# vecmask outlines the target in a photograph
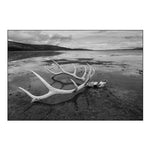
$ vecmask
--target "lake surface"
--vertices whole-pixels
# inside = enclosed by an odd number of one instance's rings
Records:
[[[52,61],[50,60],[55,60],[59,63],[71,70],[72,66],[73,65],[66,65],[68,64],[85,65],[88,63],[94,67],[98,70],[103,71],[111,71],[111,72],[115,71],[119,71],[123,70],[124,72],[122,73],[127,74],[135,74],[133,75],[139,74],[139,70],[143,70],[143,51],[141,50],[116,50],[110,51],[106,50],[108,51],[67,51],[49,52],[45,51],[39,52],[30,52],[26,51],[22,52],[11,52],[10,51],[8,60],[15,60],[13,61],[9,61],[8,66],[8,72],[17,73],[22,71],[34,69],[38,69],[41,70],[41,66],[46,65],[50,65]],[[20,59],[20,58],[24,58],[25,59]]]
[[[93,118],[97,120],[116,120],[114,119],[123,120],[139,120],[143,119],[143,51],[139,50],[125,50],[119,51],[59,51],[56,53],[44,51],[40,52],[9,52],[8,73],[8,111],[9,115],[8,116],[10,120],[20,119],[29,120],[36,120],[44,119],[49,120],[58,119],[85,119],[92,120]],[[93,89],[86,91],[74,98],[72,98],[73,95],[63,95],[60,99],[60,95],[56,95],[45,100],[44,103],[48,104],[59,103],[51,106],[48,105],[36,104],[31,107],[30,104],[31,98],[17,88],[22,87],[26,89],[32,93],[36,95],[41,95],[46,93],[47,89],[36,76],[31,73],[30,70],[33,70],[39,74],[49,83],[53,86],[57,88],[62,88],[61,82],[67,83],[69,84],[70,80],[65,76],[60,76],[54,80],[52,78],[53,74],[48,71],[45,67],[46,66],[52,69],[56,72],[60,71],[52,62],[52,60],[56,60],[64,69],[70,72],[73,72],[73,64],[77,65],[77,71],[79,76],[84,73],[83,66],[87,66],[87,63],[94,67],[96,71],[95,74],[90,81],[97,81],[97,82],[106,80],[107,82],[106,89]],[[59,104],[60,102],[64,102],[71,97],[71,100],[65,103]],[[75,88],[68,85],[63,88]],[[75,104],[72,103],[72,100],[76,100]],[[77,108],[74,107],[77,105]]]

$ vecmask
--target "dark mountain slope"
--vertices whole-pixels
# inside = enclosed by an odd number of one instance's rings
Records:
[[[52,51],[67,50],[89,50],[87,49],[74,49],[63,47],[52,45],[42,45],[28,44],[20,43],[18,42],[8,41],[8,51],[39,51],[46,50],[50,51],[48,50]]]

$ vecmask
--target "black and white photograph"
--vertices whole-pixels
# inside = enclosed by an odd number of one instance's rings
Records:
[[[108,121],[119,120],[143,120],[143,30],[103,30],[99,29],[95,30],[39,30],[7,30],[8,65],[7,67],[8,75],[8,115],[8,120],[43,120],[47,121],[58,120],[69,120],[67,121],[76,120]]]
[[[5,150],[109,150],[145,150],[150,149],[149,141],[150,137],[150,65],[150,29],[149,16],[150,12],[149,5],[149,1],[137,0],[128,0],[124,1],[116,0],[112,1],[108,0],[42,0],[37,1],[33,0],[12,0],[14,1],[6,0],[0,2],[0,58],[0,142],[0,149]]]

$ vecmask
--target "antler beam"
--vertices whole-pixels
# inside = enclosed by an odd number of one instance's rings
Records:
[[[36,96],[32,94],[28,91],[21,87],[18,88],[20,89],[24,92],[30,97],[32,98],[32,101],[30,102],[34,102],[37,101],[42,100],[56,94],[68,94],[79,91],[80,90],[84,88],[87,84],[90,79],[93,75],[93,72],[91,67],[88,63],[89,71],[86,75],[86,73],[83,74],[85,74],[84,76],[86,77],[84,81],[81,85],[78,86],[74,80],[70,79],[71,81],[75,87],[74,89],[68,90],[58,89],[53,87],[45,80],[37,73],[33,71],[30,71],[36,76],[37,76],[48,89],[49,90],[48,93],[45,94],[40,96]],[[76,72],[77,71],[73,72],[76,73]],[[95,74],[95,71],[94,72]]]

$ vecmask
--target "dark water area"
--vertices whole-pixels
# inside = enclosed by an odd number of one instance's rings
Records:
[[[52,56],[61,54],[61,52],[57,51],[8,51],[8,61],[12,61],[17,60],[28,58],[36,57],[47,56]]]

